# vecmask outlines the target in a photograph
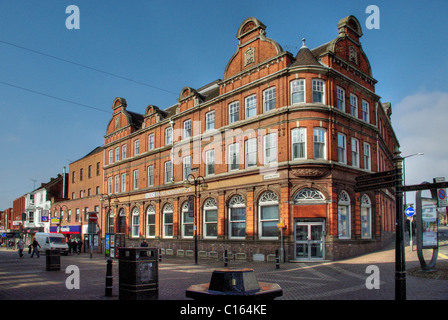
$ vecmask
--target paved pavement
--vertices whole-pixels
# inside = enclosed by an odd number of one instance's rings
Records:
[[[278,283],[283,288],[283,295],[276,300],[395,300],[395,255],[394,242],[389,247],[381,251],[346,260],[333,262],[328,261],[317,263],[282,263],[278,270],[272,262],[229,262],[230,268],[252,268],[258,281]],[[61,256],[61,271],[46,271],[46,256],[30,258],[27,253],[20,259],[16,251],[0,249],[0,300],[118,300],[119,289],[118,268],[118,260],[113,261],[113,286],[112,297],[105,297],[105,280],[107,263],[104,255],[94,254],[91,259],[89,254]],[[163,257],[163,261],[158,265],[159,277],[159,300],[191,300],[185,297],[185,291],[191,285],[209,282],[213,271],[224,267],[223,261],[200,259],[197,266],[191,258]],[[408,275],[406,281],[408,300],[448,300],[448,280],[437,280]],[[372,265],[378,267],[379,281],[379,288],[368,289],[366,283],[374,284],[371,280],[371,272],[366,272],[367,267]],[[419,266],[417,254],[406,246],[406,268],[410,269]],[[79,289],[68,289],[67,285],[74,285],[73,274],[69,266],[77,266],[80,276]],[[448,264],[448,252],[441,250],[436,264]],[[446,242],[442,247],[448,246]]]

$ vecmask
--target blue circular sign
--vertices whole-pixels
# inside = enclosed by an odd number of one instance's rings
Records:
[[[415,209],[411,207],[408,207],[405,211],[406,216],[410,217],[414,215],[415,213]]]

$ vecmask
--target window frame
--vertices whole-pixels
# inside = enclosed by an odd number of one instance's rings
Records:
[[[276,88],[275,86],[267,88],[263,92],[263,113],[276,109]],[[267,106],[271,107],[268,110]]]
[[[326,151],[327,145],[327,132],[326,128],[320,127],[314,127],[313,130],[313,159],[318,160],[326,160],[327,158],[327,149]],[[318,149],[316,145],[317,144],[323,146],[322,150],[323,154],[322,158],[320,155],[320,151],[318,156],[316,156],[316,153]],[[323,138],[323,141],[320,141],[321,138]],[[320,133],[317,136],[316,133]],[[320,140],[316,140],[317,137]]]
[[[312,89],[313,103],[318,103],[325,104],[325,80],[319,79],[313,79],[312,82]],[[320,98],[318,99],[314,99],[318,97]],[[316,101],[316,100],[320,100],[321,101]]]
[[[295,79],[290,82],[290,87],[291,95],[290,97],[291,101],[291,105],[301,104],[306,102],[306,83],[305,79]],[[303,94],[303,101],[296,101],[295,97],[297,96],[301,97]]]
[[[247,119],[253,117],[257,115],[257,96],[256,94],[252,94],[245,98],[245,119]]]
[[[306,127],[298,127],[291,129],[291,154],[292,160],[300,160],[307,159],[307,132]],[[295,145],[299,143],[299,155],[303,150],[303,157],[296,157],[295,154]],[[301,137],[303,137],[303,141],[301,141]],[[295,137],[299,141],[294,141],[296,140]]]

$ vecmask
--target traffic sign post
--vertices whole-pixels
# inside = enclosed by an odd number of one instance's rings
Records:
[[[415,209],[411,207],[408,207],[405,211],[405,215],[409,217],[412,217],[415,213]]]

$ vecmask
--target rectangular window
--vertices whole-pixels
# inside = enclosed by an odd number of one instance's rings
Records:
[[[239,168],[239,143],[229,144],[229,171],[234,170],[238,170]]]
[[[367,101],[363,100],[362,101],[362,119],[367,122],[369,122],[369,103]]]
[[[277,133],[272,133],[268,134],[263,137],[264,141],[264,156],[263,154],[264,165],[270,165],[268,164],[277,162]]]
[[[191,137],[191,121],[190,119],[185,121],[184,122],[184,138],[188,138]]]
[[[371,159],[370,144],[366,143],[364,143],[364,168],[367,170],[371,170]]]
[[[116,175],[114,178],[114,192],[117,193],[119,192],[119,175]]]
[[[172,129],[173,128],[169,127],[165,129],[165,145],[168,145],[172,144]]]
[[[271,87],[273,88],[266,89],[263,93],[263,111],[266,112],[272,110],[274,110],[276,107],[276,87]]]
[[[90,164],[88,167],[88,178],[91,178],[92,176],[92,167]]]
[[[209,175],[213,175],[215,172],[215,157],[214,150],[210,150],[206,152],[206,176]]]
[[[98,177],[101,173],[101,163],[99,162],[97,162],[96,169],[96,174]]]
[[[353,138],[351,140],[352,159],[352,166],[357,167],[359,167],[359,142],[357,139]]]
[[[134,180],[133,187],[134,185],[134,190],[139,188],[139,170],[134,170],[133,175],[133,179],[134,177],[133,182]]]
[[[134,155],[138,155],[140,152],[139,147],[140,145],[139,140],[135,140],[134,145]]]
[[[113,179],[114,178],[110,177],[108,179],[108,194],[112,194],[112,191]]]
[[[213,111],[206,113],[206,131],[212,130],[215,129],[215,112]]]
[[[326,157],[326,130],[323,128],[314,128],[313,134],[314,152],[314,159],[325,159]]]
[[[257,138],[252,138],[245,141],[245,167],[248,168],[253,166],[257,166]]]
[[[299,79],[291,82],[291,102],[292,104],[303,103],[305,102],[305,80],[303,79]]]
[[[338,109],[345,112],[345,90],[339,87],[337,87],[337,109]]]
[[[126,190],[126,173],[122,173],[121,178],[121,192],[125,192]]]
[[[155,142],[154,133],[148,135],[148,150],[153,150],[155,147]]]
[[[147,172],[148,176],[147,179],[148,183],[148,187],[149,187],[154,185],[154,174],[153,165],[149,166],[148,165]]]
[[[317,79],[313,79],[312,83],[313,91],[313,102],[316,103],[324,103],[324,98],[325,98],[324,94],[325,90],[324,91],[325,83],[323,80]]]
[[[352,94],[350,94],[350,114],[353,116],[358,117],[358,99],[356,95]]]
[[[236,101],[229,104],[229,124],[234,122],[239,121],[239,101]]]
[[[256,115],[257,114],[256,105],[256,95],[252,95],[246,98],[245,99],[245,117],[246,119]]]
[[[296,129],[292,129],[292,158],[293,160],[300,159],[305,159],[306,157],[306,128],[294,128]]]
[[[341,134],[338,134],[338,162],[346,164],[346,139],[345,135]]]
[[[109,164],[113,163],[113,150],[109,150]]]
[[[115,150],[115,160],[116,162],[120,160],[120,149],[118,146]]]
[[[127,145],[123,145],[122,148],[122,159],[126,159],[127,157]]]
[[[217,237],[217,228],[218,214],[217,209],[204,209],[204,230],[205,232],[204,237]]]
[[[183,158],[183,180],[186,180],[188,176],[191,172],[191,157],[189,156],[187,156]]]
[[[165,183],[170,183],[171,181],[171,161],[167,161],[166,163],[165,161]]]

